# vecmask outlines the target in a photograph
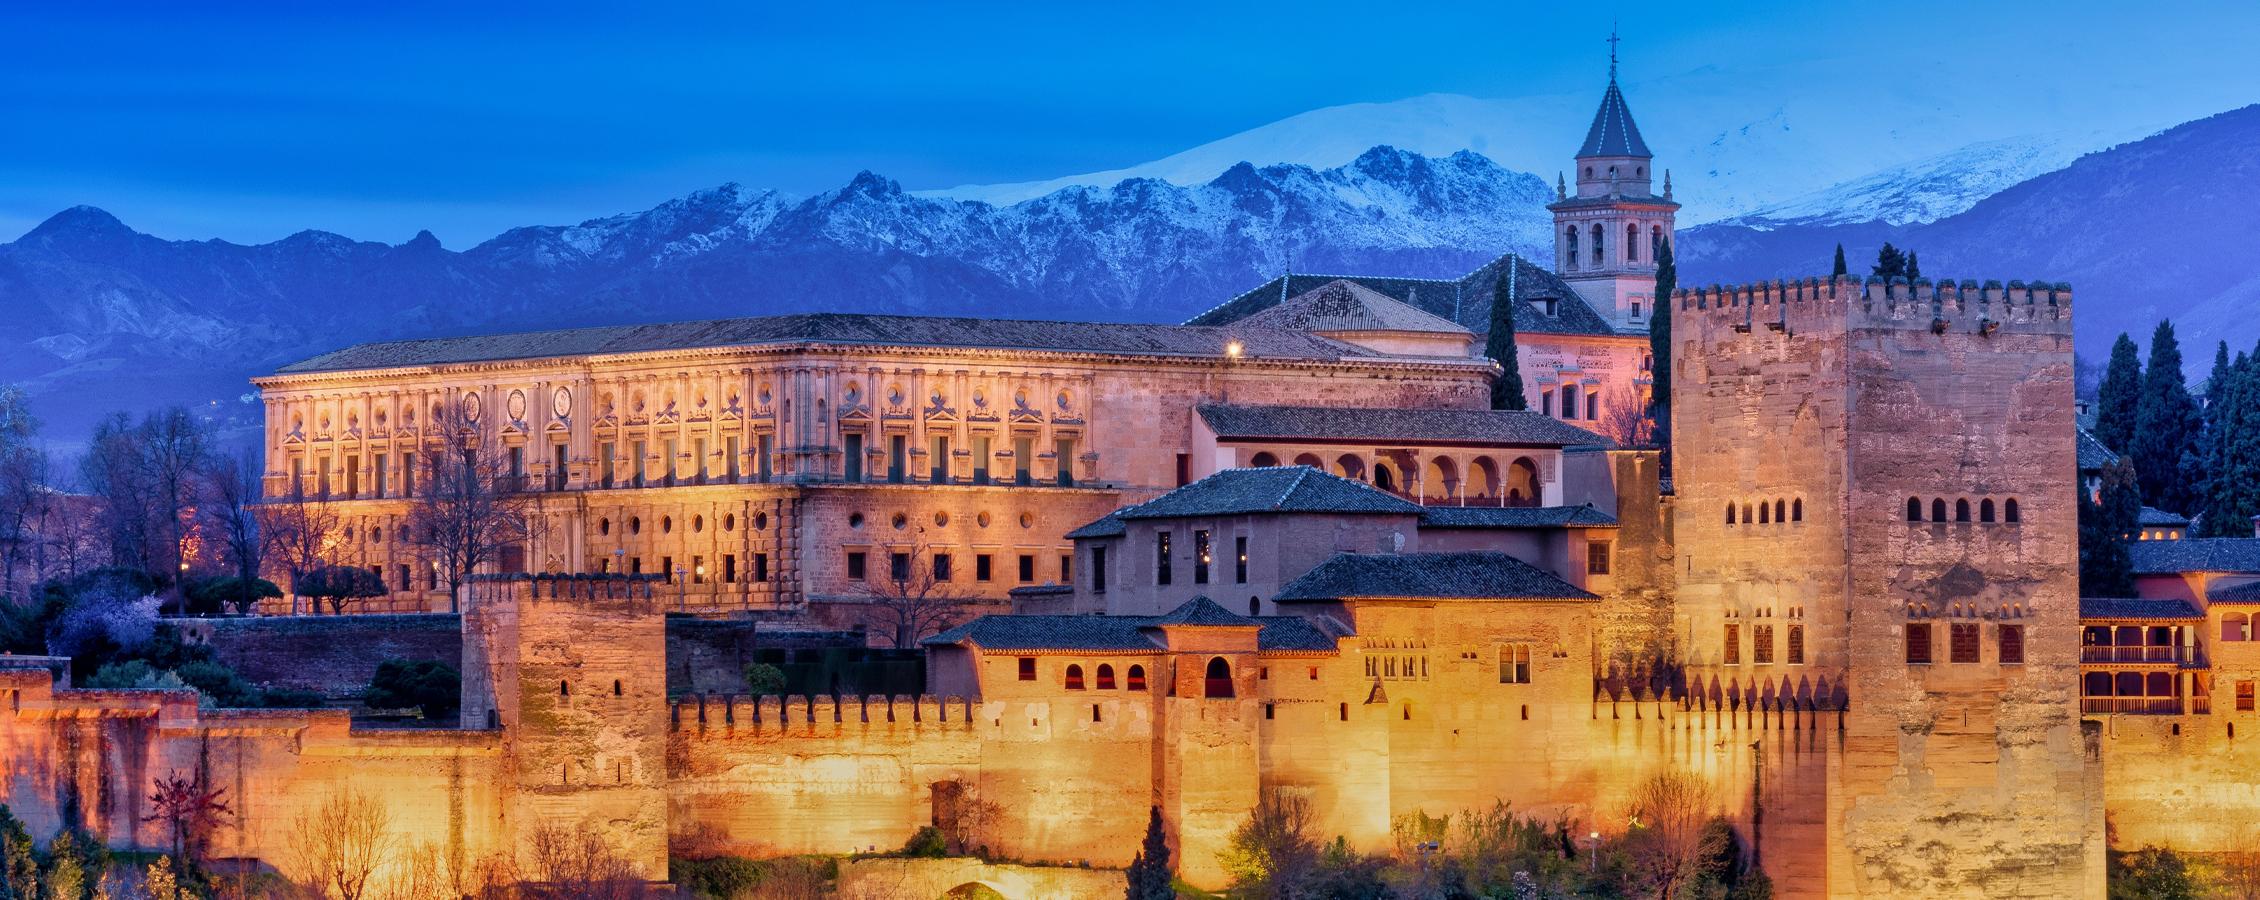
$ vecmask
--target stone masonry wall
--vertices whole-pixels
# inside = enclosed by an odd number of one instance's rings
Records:
[[[168,620],[188,638],[209,644],[220,660],[253,684],[315,691],[331,699],[358,697],[382,662],[389,659],[435,660],[460,669],[462,650],[460,616],[444,614],[297,616]]]

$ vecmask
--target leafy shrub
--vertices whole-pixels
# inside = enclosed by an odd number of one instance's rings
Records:
[[[672,859],[669,868],[675,884],[690,892],[693,897],[723,900],[752,896],[764,880],[765,868],[762,863],[741,857],[723,856],[707,859]]]
[[[294,591],[300,595],[328,601],[333,614],[342,614],[347,600],[385,595],[387,590],[380,576],[366,569],[348,566],[332,566],[297,574],[293,581]]]
[[[76,594],[50,626],[47,642],[49,652],[54,655],[88,659],[95,662],[132,654],[145,648],[155,636],[159,598],[145,594],[136,594],[112,584],[92,588]]]
[[[127,689],[138,690],[161,689],[185,689],[190,686],[173,672],[155,668],[145,661],[136,659],[103,665],[92,677],[85,680],[81,686],[90,689]]]
[[[210,661],[194,661],[173,670],[180,680],[199,691],[216,706],[231,708],[256,708],[264,705],[261,692],[224,664]]]
[[[906,843],[899,852],[901,856],[915,858],[942,858],[948,856],[948,840],[939,828],[929,825],[920,828]]]
[[[260,705],[267,708],[290,709],[305,709],[318,708],[325,705],[325,699],[320,693],[308,690],[288,688],[267,688],[262,693]]]
[[[743,672],[749,691],[756,695],[778,695],[786,692],[787,680],[783,670],[772,664],[756,662],[746,666]]]
[[[192,580],[183,584],[183,592],[188,611],[197,614],[217,614],[228,608],[239,614],[248,614],[261,598],[281,598],[282,592],[274,583],[260,578],[247,579],[231,576],[220,576]]]
[[[387,709],[418,708],[426,719],[436,719],[454,715],[460,709],[461,675],[452,667],[438,661],[391,659],[381,663],[363,697],[363,702],[372,708]]]

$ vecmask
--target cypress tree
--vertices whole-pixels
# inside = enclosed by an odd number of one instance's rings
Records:
[[[1907,259],[1904,253],[1887,241],[1879,251],[1876,264],[1871,269],[1872,274],[1887,280],[1896,277],[1903,277],[1907,275]]]
[[[1175,896],[1170,866],[1170,854],[1163,828],[1163,822],[1158,806],[1151,808],[1149,822],[1142,848],[1125,872],[1127,881],[1126,900],[1174,900]]]
[[[1910,282],[1921,277],[1917,255],[1914,251],[1908,251],[1906,255],[1905,274]]]
[[[2080,564],[2080,596],[2105,597],[2130,597],[2135,593],[2128,544],[2139,523],[2140,502],[2133,471],[2123,459],[2103,469],[2100,502],[2082,489],[2079,493]]]
[[[1835,248],[1832,272],[1832,276],[1843,276],[1849,274],[1843,245],[1839,242]]]
[[[2184,515],[2194,509],[2195,485],[2191,483],[2202,472],[2196,442],[2202,423],[2197,405],[2187,389],[2182,369],[2182,358],[2172,324],[2161,320],[2152,339],[2137,413],[2132,455],[2144,503]]]
[[[2203,512],[2196,530],[2201,537],[2250,537],[2253,516],[2260,513],[2260,347],[2253,356],[2239,353],[2232,364],[2217,357],[2216,370],[2209,383],[2205,435],[2206,454],[2210,476],[2206,482]]]
[[[1674,254],[1670,241],[1665,241],[1658,247],[1657,268],[1654,294],[1654,314],[1650,322],[1651,366],[1651,412],[1655,425],[1655,439],[1662,444],[1668,444],[1670,417],[1670,380],[1672,369],[1671,298],[1676,289],[1676,268]]]
[[[2142,373],[2138,346],[2123,332],[2114,343],[2105,375],[2099,389],[2097,419],[2093,434],[2103,445],[2122,455],[2131,452],[2141,392]]]
[[[1501,366],[1502,372],[1492,385],[1491,408],[1497,410],[1527,410],[1527,401],[1519,371],[1513,308],[1518,299],[1513,296],[1513,283],[1520,261],[1511,257],[1506,262],[1495,283],[1486,355]]]

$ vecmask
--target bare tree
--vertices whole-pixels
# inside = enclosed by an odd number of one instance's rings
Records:
[[[638,900],[648,895],[648,885],[629,862],[614,852],[597,830],[590,828],[565,828],[552,823],[545,823],[533,832],[529,842],[539,882],[527,886],[526,894],[533,900]]]
[[[337,511],[326,498],[309,495],[301,489],[294,489],[290,496],[261,505],[259,512],[264,549],[263,557],[279,562],[291,585],[291,613],[299,612],[299,576],[325,567],[336,546],[341,525]]]
[[[80,464],[80,480],[96,501],[95,516],[108,546],[111,562],[148,573],[156,565],[152,548],[156,532],[155,492],[149,483],[142,458],[140,432],[125,413],[116,413],[98,424]]]
[[[486,566],[508,562],[513,549],[521,551],[535,530],[531,499],[520,491],[519,474],[508,469],[503,451],[478,437],[476,423],[460,410],[449,408],[428,423],[426,452],[421,454],[419,488],[410,505],[404,529],[406,539],[420,549],[448,590],[451,611],[459,611],[461,587],[467,576]]]
[[[360,900],[371,895],[371,882],[378,869],[393,855],[395,840],[390,831],[390,813],[381,800],[352,788],[343,788],[332,792],[319,807],[300,814],[294,824],[297,876],[319,895],[334,900]]]
[[[182,549],[188,526],[185,513],[197,504],[200,485],[197,475],[209,449],[207,429],[184,408],[176,407],[147,414],[137,426],[122,412],[99,424],[81,464],[81,474],[88,490],[102,501],[98,512],[110,537],[114,562],[137,568],[165,584],[177,579],[183,564]]]
[[[171,840],[173,856],[181,861],[184,868],[192,869],[201,864],[205,847],[214,829],[225,823],[234,813],[225,798],[226,788],[208,786],[201,776],[175,772],[172,776],[157,778],[149,801],[154,811],[142,821],[164,824]]]
[[[1629,386],[1619,386],[1609,395],[1596,430],[1625,448],[1645,448],[1656,446],[1656,426],[1648,404]]]
[[[206,426],[192,417],[186,408],[176,406],[150,414],[142,424],[145,479],[152,492],[158,520],[157,536],[161,541],[152,561],[162,567],[161,580],[177,579],[186,562],[182,556],[189,519],[187,513],[201,501],[201,474],[208,458],[210,438]]]
[[[19,385],[0,386],[0,596],[14,596],[17,588],[16,575],[32,561],[43,535],[36,529],[50,496],[47,455],[35,445],[38,423],[28,410],[28,400]]]
[[[957,586],[957,580],[967,573],[957,572],[954,558],[936,555],[923,538],[924,528],[919,527],[911,544],[889,547],[887,557],[878,562],[887,567],[864,580],[856,589],[873,627],[887,629],[897,649],[915,648],[919,640],[950,626],[965,615],[970,594]]]
[[[1634,862],[1633,876],[1661,900],[1679,896],[1698,869],[1705,828],[1714,816],[1717,803],[1709,783],[1697,775],[1676,769],[1653,774],[1636,787],[1627,811],[1634,825],[1625,842]]]
[[[262,494],[260,466],[255,452],[245,452],[233,455],[214,454],[205,461],[204,476],[208,497],[198,511],[224,543],[237,577],[246,581],[259,576],[265,547],[260,520]]]

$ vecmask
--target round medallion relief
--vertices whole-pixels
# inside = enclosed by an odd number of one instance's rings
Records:
[[[507,398],[507,410],[511,420],[524,420],[527,408],[527,401],[522,391],[513,390]]]
[[[480,396],[475,392],[467,392],[462,398],[461,403],[462,415],[467,421],[476,422],[480,416]]]
[[[572,396],[569,388],[559,387],[553,393],[553,412],[559,418],[567,418],[572,410]]]

